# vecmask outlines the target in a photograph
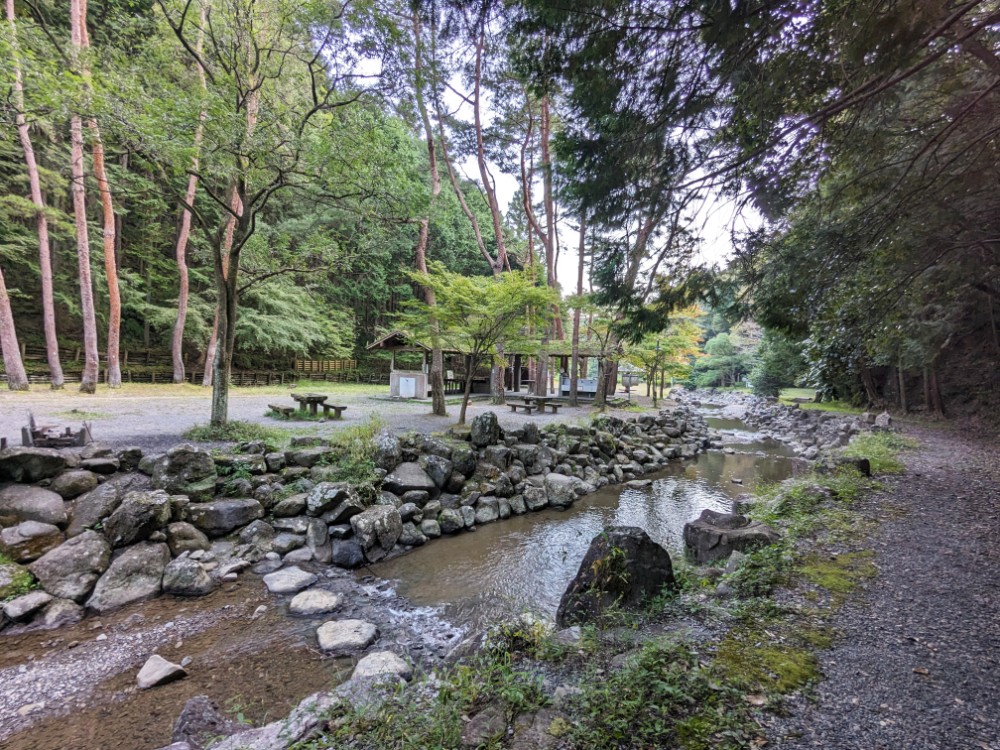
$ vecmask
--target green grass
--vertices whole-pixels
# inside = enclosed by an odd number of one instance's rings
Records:
[[[296,431],[283,428],[271,427],[252,422],[234,420],[221,427],[217,427],[210,425],[196,425],[183,433],[183,438],[196,442],[237,442],[260,441],[265,443],[272,449],[278,449],[286,445]]]
[[[18,597],[38,588],[38,584],[33,575],[26,569],[21,569],[15,573],[12,577],[11,583],[6,587],[0,601],[7,601]],[[6,555],[0,553],[0,565],[14,564],[14,561]]]
[[[864,409],[843,401],[825,401],[817,403],[812,401],[797,404],[800,409],[826,411],[850,414],[863,414]],[[794,398],[807,398],[812,399],[815,395],[815,390],[802,388],[787,388],[781,390],[779,397],[780,402],[786,405],[795,405]]]
[[[82,410],[74,408],[53,413],[52,416],[64,419],[86,421],[96,420],[113,417],[114,415],[107,412]]]
[[[874,432],[860,435],[842,450],[842,455],[855,458],[867,458],[871,465],[872,474],[899,474],[905,470],[905,466],[899,457],[899,452],[916,449],[919,445],[915,440],[890,432]]]
[[[375,438],[386,425],[379,416],[373,414],[365,422],[345,427],[332,433],[327,439],[330,448],[328,453],[319,461],[321,466],[326,467],[323,471],[325,481],[340,481],[349,482],[359,488],[363,495],[371,495],[369,499],[374,500],[375,470]]]

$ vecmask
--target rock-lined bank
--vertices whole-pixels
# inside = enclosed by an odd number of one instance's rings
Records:
[[[273,453],[260,444],[242,445],[243,452],[218,456],[184,443],[159,456],[144,456],[134,447],[116,451],[98,444],[75,450],[13,448],[0,452],[0,524],[0,553],[13,561],[0,566],[0,588],[5,624],[18,629],[54,627],[161,595],[199,596],[252,567],[274,592],[293,593],[316,580],[297,566],[332,565],[350,568],[398,554],[442,536],[547,507],[564,508],[601,485],[632,480],[662,467],[671,459],[693,457],[710,443],[707,426],[692,410],[685,407],[635,418],[599,417],[590,425],[551,425],[540,429],[532,423],[504,432],[491,412],[476,417],[467,436],[444,438],[383,433],[376,440],[375,458],[381,482],[377,490],[328,481],[333,455],[329,445],[295,441],[287,451]]]
[[[871,427],[888,426],[887,415],[881,415],[877,418],[867,415],[853,416],[818,410],[805,409],[780,403],[777,399],[760,397],[746,393],[700,389],[702,390],[676,392],[676,398],[682,403],[695,407],[705,405],[720,406],[719,417],[740,420],[758,432],[761,438],[774,440],[787,445],[799,456],[808,460],[815,460],[849,444],[854,436]],[[879,425],[875,419],[881,419],[885,425]]]

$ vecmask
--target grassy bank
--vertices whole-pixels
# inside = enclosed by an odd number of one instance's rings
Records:
[[[832,613],[877,573],[868,544],[877,522],[859,507],[866,497],[880,490],[878,477],[867,479],[851,467],[768,486],[759,492],[747,513],[779,529],[781,541],[745,556],[739,564],[695,567],[679,560],[675,565],[679,589],[661,593],[640,613],[613,612],[601,628],[585,626],[574,639],[529,620],[495,628],[483,650],[436,675],[424,675],[376,708],[333,710],[322,736],[297,746],[298,750],[337,748],[398,749],[474,747],[625,748],[671,747],[692,750],[763,747],[767,712],[780,711],[787,697],[810,689],[821,677],[817,652],[831,646],[837,637],[830,625]],[[869,456],[876,471],[884,474],[903,470],[897,454],[913,445],[893,435],[867,435],[847,452]]]

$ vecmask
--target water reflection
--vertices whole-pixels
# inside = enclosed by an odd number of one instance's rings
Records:
[[[782,480],[791,474],[791,459],[779,455],[727,454],[715,451],[700,455],[695,461],[673,463],[666,471],[648,476],[654,483],[645,489],[610,487],[581,499],[568,511],[547,510],[480,527],[477,531],[439,540],[402,557],[371,567],[376,576],[397,580],[397,592],[419,605],[444,605],[449,618],[481,624],[501,614],[528,610],[547,618],[553,617],[563,590],[576,571],[591,539],[607,525],[638,525],[674,555],[683,555],[683,524],[698,517],[704,508],[731,511],[733,498],[760,483]],[[772,450],[775,444],[759,443]]]

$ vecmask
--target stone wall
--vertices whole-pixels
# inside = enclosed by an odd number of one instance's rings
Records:
[[[136,448],[117,450],[95,444],[79,449],[12,448],[0,453],[0,552],[12,562],[0,565],[0,594],[6,626],[53,627],[80,620],[87,611],[101,613],[166,593],[178,596],[202,596],[249,567],[262,576],[290,565],[334,565],[351,568],[397,555],[434,539],[544,508],[567,508],[581,496],[607,484],[625,482],[662,468],[670,459],[691,458],[710,444],[706,423],[686,406],[628,419],[600,416],[589,425],[553,424],[540,428],[532,422],[505,432],[491,411],[475,418],[468,433],[453,437],[379,434],[374,449],[381,487],[363,493],[346,483],[326,481],[334,456],[328,445],[295,438],[287,451],[270,453],[260,442],[240,446],[241,452],[219,455],[184,443],[159,456],[145,456]]]

